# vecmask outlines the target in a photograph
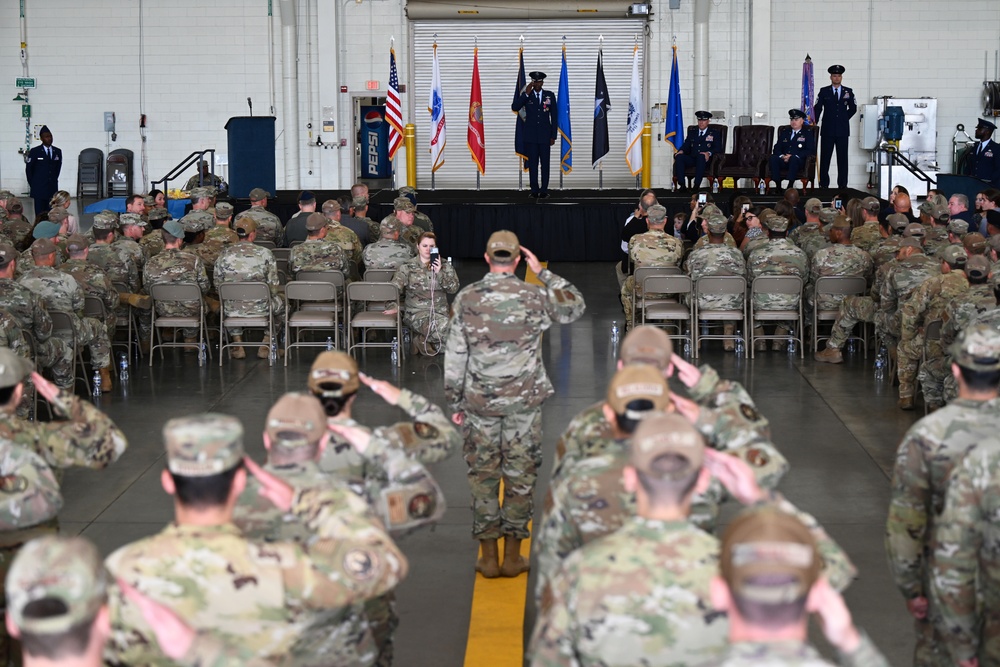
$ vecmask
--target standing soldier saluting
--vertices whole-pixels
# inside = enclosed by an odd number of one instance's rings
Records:
[[[513,111],[520,113],[525,122],[525,143],[531,191],[529,197],[543,199],[549,198],[548,187],[550,168],[550,149],[557,137],[558,121],[556,94],[542,88],[546,74],[538,71],[534,71],[529,74],[532,80],[511,107]],[[539,164],[541,172],[541,182],[539,182]]]

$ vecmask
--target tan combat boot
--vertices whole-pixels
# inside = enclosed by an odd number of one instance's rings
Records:
[[[500,570],[498,558],[498,539],[486,539],[480,541],[480,546],[481,554],[475,566],[476,571],[480,573],[486,578],[496,578],[500,575]]]
[[[150,310],[152,305],[151,297],[147,295],[137,294],[126,294],[121,296],[125,297],[125,302],[129,305],[136,308],[146,310]]]
[[[772,350],[779,351],[786,349],[788,341],[778,340],[772,340]],[[789,335],[789,331],[787,328],[778,326],[775,330],[774,335],[779,336],[785,336]]]
[[[505,536],[504,541],[504,558],[503,563],[500,568],[500,575],[506,577],[515,577],[524,572],[528,571],[529,567],[528,561],[520,555],[520,549],[521,539],[509,536]]]
[[[246,355],[244,348],[240,346],[241,347],[233,347],[229,348],[230,358],[233,359],[244,359]],[[233,335],[231,342],[236,343],[242,343],[242,335]]]
[[[914,409],[914,388],[912,384],[906,383],[904,384],[900,383],[898,407],[903,410],[909,411]]]
[[[185,353],[196,353],[198,350],[198,339],[194,337],[188,337],[184,336],[184,343],[189,346],[184,348]]]
[[[270,349],[271,337],[269,334],[264,336],[264,339],[262,340],[262,344],[258,349],[257,355],[259,359],[268,359]]]
[[[843,357],[840,349],[828,346],[823,350],[815,353],[814,358],[817,361],[835,364],[843,363]]]
[[[735,332],[735,323],[725,323],[723,326],[723,334],[727,336],[732,336]],[[735,351],[735,339],[728,339],[723,341],[724,351]]]
[[[99,369],[102,391],[109,390],[113,388],[112,378],[109,365]]]

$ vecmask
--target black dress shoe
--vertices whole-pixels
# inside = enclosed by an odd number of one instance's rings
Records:
[[[527,195],[531,198],[538,198],[539,194],[536,192],[531,192]]]
[[[550,196],[548,192],[543,192],[538,195],[539,200],[540,199],[548,199]]]

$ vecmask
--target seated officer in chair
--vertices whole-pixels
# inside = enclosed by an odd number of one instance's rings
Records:
[[[781,190],[782,174],[789,180],[789,187],[794,187],[800,172],[809,157],[815,154],[816,150],[815,135],[811,129],[803,130],[806,114],[797,108],[789,110],[790,127],[784,129],[780,132],[770,158],[770,177]]]

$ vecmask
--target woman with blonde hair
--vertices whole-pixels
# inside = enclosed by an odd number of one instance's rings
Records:
[[[61,207],[69,211],[71,200],[70,194],[64,190],[59,190],[51,197],[50,204],[51,208]],[[79,223],[76,216],[69,213],[67,231],[69,235],[74,234],[79,232]]]

